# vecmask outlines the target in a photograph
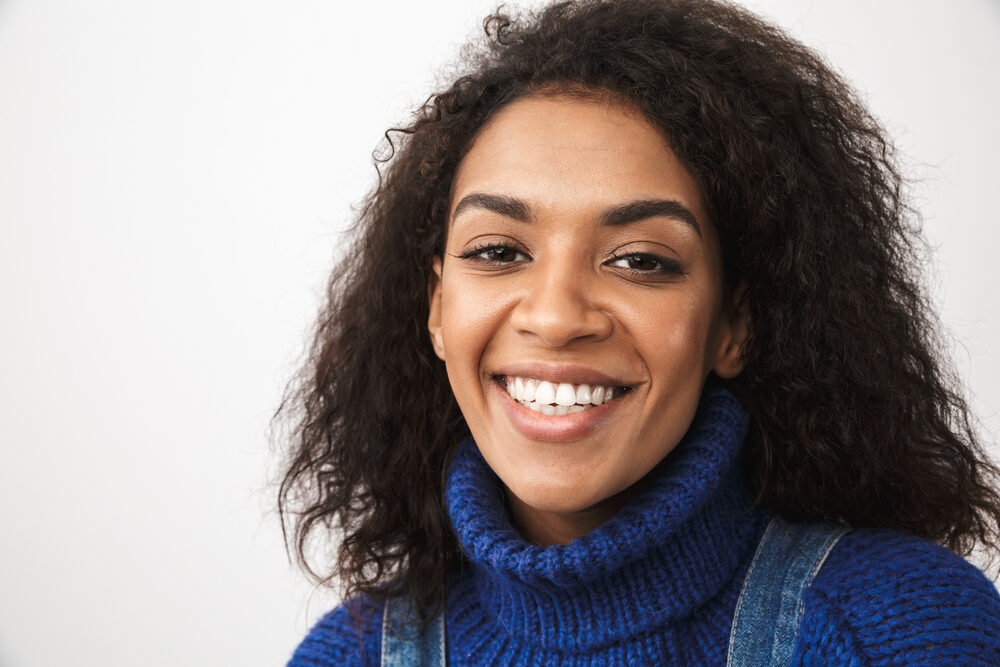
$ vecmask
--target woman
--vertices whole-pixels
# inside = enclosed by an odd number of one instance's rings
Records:
[[[988,579],[961,558],[978,542],[996,550],[1000,512],[996,470],[983,455],[964,402],[936,354],[933,319],[918,281],[917,239],[885,135],[847,87],[811,52],[740,8],[701,0],[605,0],[555,4],[522,22],[491,16],[484,45],[448,91],[432,96],[403,135],[363,210],[353,251],[334,274],[303,381],[284,406],[300,419],[280,495],[299,559],[330,528],[343,533],[335,565],[313,573],[324,582],[339,576],[348,602],[326,615],[298,647],[290,665],[373,664],[411,650],[456,664],[1000,664],[1000,598]]]

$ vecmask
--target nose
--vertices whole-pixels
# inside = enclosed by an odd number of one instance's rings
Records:
[[[546,263],[537,261],[527,276],[520,299],[511,314],[511,325],[519,334],[535,337],[547,347],[558,348],[580,340],[599,341],[611,336],[614,324],[610,314],[600,306],[595,289],[597,280],[583,267],[572,261],[554,261]]]

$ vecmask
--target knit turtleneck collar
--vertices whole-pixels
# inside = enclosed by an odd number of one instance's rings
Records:
[[[748,414],[734,396],[719,386],[706,389],[691,428],[651,481],[607,523],[568,544],[543,547],[525,542],[513,526],[505,505],[502,485],[469,437],[458,447],[447,476],[446,501],[453,526],[467,558],[481,607],[515,637],[535,645],[570,652],[589,650],[634,637],[692,615],[732,580],[761,524],[740,482],[738,458],[748,425]]]

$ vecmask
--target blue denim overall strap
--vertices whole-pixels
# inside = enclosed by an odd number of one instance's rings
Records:
[[[445,637],[445,627],[443,615],[436,617],[421,633],[416,609],[409,598],[401,596],[387,598],[383,617],[381,651],[381,667],[446,667]]]
[[[803,592],[812,581],[837,542],[849,530],[841,526],[823,523],[789,523],[775,517],[771,520],[757,549],[736,606],[730,638],[727,665],[733,667],[785,666],[790,663],[803,611]]]

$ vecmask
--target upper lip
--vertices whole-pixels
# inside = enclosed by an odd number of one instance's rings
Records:
[[[559,383],[582,384],[616,387],[628,387],[637,384],[584,365],[573,363],[557,363],[538,361],[520,361],[506,364],[494,370],[490,375],[503,375],[530,378]]]

